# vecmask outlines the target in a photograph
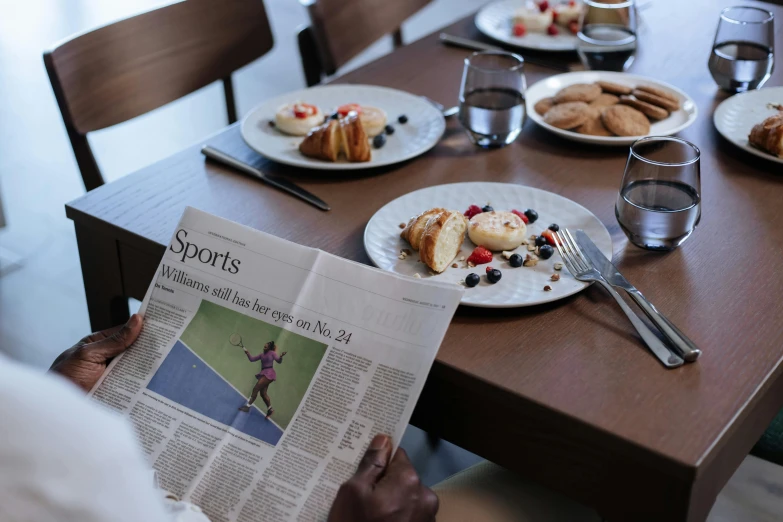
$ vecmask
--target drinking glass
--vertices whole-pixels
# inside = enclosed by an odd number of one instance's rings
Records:
[[[524,96],[526,85],[523,69],[524,59],[518,55],[501,51],[484,51],[471,54],[465,61],[460,93],[459,119],[474,144],[487,148],[502,147],[513,142],[520,133],[526,117],[525,101]]]
[[[734,93],[760,88],[769,78],[773,70],[774,58],[774,14],[762,8],[747,6],[738,6],[725,8],[721,14],[708,66],[715,81],[721,89]]]
[[[634,59],[637,45],[637,22],[636,10],[633,0],[609,3],[592,0],[584,0],[584,8],[580,21],[579,31],[577,35],[577,51],[581,61],[586,69],[623,72],[630,66]]]
[[[664,251],[673,250],[684,242],[692,233],[700,221],[700,151],[694,144],[676,137],[652,137],[639,138],[631,147],[615,211],[617,220],[630,241],[641,248]]]

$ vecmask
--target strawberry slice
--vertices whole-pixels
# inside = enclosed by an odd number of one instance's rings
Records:
[[[525,214],[518,210],[514,209],[510,212],[521,218],[525,224],[529,224],[529,220]]]
[[[491,262],[493,258],[492,252],[488,250],[482,246],[477,246],[471,254],[466,261],[475,265],[485,264]]]
[[[554,247],[557,246],[557,240],[553,231],[548,229],[543,231],[540,235],[546,239],[547,243],[548,244]]]

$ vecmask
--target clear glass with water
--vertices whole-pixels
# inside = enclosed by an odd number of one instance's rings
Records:
[[[675,137],[647,137],[636,141],[631,148],[615,210],[618,222],[630,241],[639,247],[652,250],[667,251],[677,248],[693,233],[701,218],[700,183],[700,151],[694,144]]]
[[[499,51],[486,51],[472,54],[465,62],[460,93],[459,120],[473,143],[484,148],[502,147],[511,143],[518,137],[526,119],[525,99],[524,95],[526,87],[522,58],[515,54]]]
[[[747,6],[738,6],[724,9],[721,14],[708,66],[713,78],[721,89],[734,93],[747,91],[760,88],[770,77],[774,67],[774,14],[762,8]]]
[[[632,64],[636,53],[637,43],[636,33],[637,29],[636,10],[632,0],[615,3],[607,3],[591,0],[584,0],[584,10],[580,20],[580,29],[577,35],[577,52],[584,66],[590,70],[599,70],[623,72]]]

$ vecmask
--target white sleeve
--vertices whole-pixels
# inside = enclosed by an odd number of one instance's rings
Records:
[[[167,512],[150,479],[149,471],[137,446],[134,433],[125,421],[87,400],[81,392],[63,379],[47,374],[41,374],[0,356],[0,485],[0,520],[7,522],[35,521],[40,522],[170,522],[175,514]]]

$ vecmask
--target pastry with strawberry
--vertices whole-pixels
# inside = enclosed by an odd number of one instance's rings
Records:
[[[275,117],[275,126],[284,133],[296,136],[304,136],[308,134],[311,129],[320,125],[324,122],[325,118],[324,114],[317,106],[303,102],[294,102],[281,106],[277,111]]]

